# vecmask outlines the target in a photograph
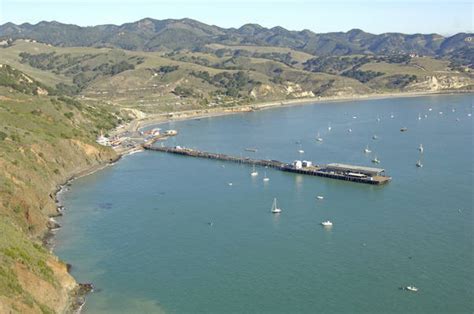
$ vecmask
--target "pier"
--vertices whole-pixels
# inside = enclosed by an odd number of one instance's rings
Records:
[[[213,159],[237,163],[254,165],[273,168],[283,171],[307,175],[323,177],[353,182],[375,185],[380,185],[385,184],[391,181],[391,177],[386,175],[384,169],[378,168],[358,166],[344,164],[334,163],[323,165],[315,165],[309,161],[296,161],[292,163],[286,163],[276,160],[254,159],[247,157],[238,157],[225,154],[206,152],[178,146],[174,147],[157,147],[150,145],[143,145],[146,150],[175,154],[185,156],[209,159]]]

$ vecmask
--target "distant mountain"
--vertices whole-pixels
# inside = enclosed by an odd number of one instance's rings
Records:
[[[155,51],[169,49],[197,49],[211,43],[230,45],[253,45],[286,47],[316,55],[384,54],[403,53],[409,53],[441,57],[461,52],[463,56],[472,54],[474,40],[470,42],[469,38],[474,38],[474,34],[460,33],[447,38],[437,34],[416,34],[410,35],[398,33],[370,34],[358,29],[354,29],[347,32],[338,32],[318,34],[308,30],[296,31],[290,31],[281,27],[266,28],[256,24],[247,24],[237,29],[233,28],[227,29],[202,23],[191,19],[174,19],[158,20],[146,18],[136,22],[119,25],[102,25],[90,27],[84,27],[56,22],[41,22],[34,25],[27,23],[19,25],[7,23],[0,26],[0,37],[13,39],[24,38],[32,39],[57,46],[87,46],[100,47],[109,46],[132,50]]]

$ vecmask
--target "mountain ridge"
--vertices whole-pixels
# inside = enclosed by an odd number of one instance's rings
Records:
[[[151,51],[199,48],[212,43],[231,45],[256,45],[286,47],[316,55],[382,54],[393,53],[411,53],[432,56],[441,57],[465,47],[473,49],[473,42],[468,40],[474,34],[466,33],[460,33],[447,37],[435,33],[427,34],[406,34],[395,32],[376,34],[369,33],[359,29],[352,29],[346,32],[317,33],[310,30],[288,30],[280,26],[267,28],[255,23],[245,24],[238,28],[223,28],[215,25],[211,25],[189,18],[159,20],[147,17],[134,22],[126,23],[120,25],[110,24],[91,26],[81,26],[53,21],[42,21],[35,24],[26,23],[16,24],[10,22],[0,25],[0,37],[16,39],[26,38],[57,46],[117,47],[128,50],[143,51]]]

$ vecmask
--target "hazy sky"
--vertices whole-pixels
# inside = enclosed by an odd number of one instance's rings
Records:
[[[425,0],[410,1],[402,0],[386,0],[364,1],[350,0],[338,1],[324,0],[319,1],[297,0],[243,0],[239,1],[207,0],[81,0],[0,0],[0,25],[7,22],[22,23],[36,23],[43,20],[52,20],[80,25],[117,24],[134,21],[147,17],[158,19],[189,17],[210,24],[226,27],[238,27],[247,23],[257,23],[266,27],[281,26],[293,30],[309,29],[316,32],[346,31],[356,27],[372,33],[392,32],[415,33],[439,33],[445,35],[461,32],[473,32],[473,1]]]

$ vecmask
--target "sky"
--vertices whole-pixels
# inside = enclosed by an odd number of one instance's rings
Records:
[[[247,23],[256,23],[266,27],[281,26],[291,30],[299,30],[308,29],[318,33],[341,31],[347,31],[354,28],[377,34],[387,32],[418,33],[436,33],[444,35],[450,35],[460,32],[473,32],[474,1],[454,0],[417,0],[413,1],[403,0],[333,0],[240,0],[118,0],[0,0],[0,24],[11,22],[18,24],[28,22],[33,24],[44,20],[49,21],[55,20],[60,22],[87,26],[103,24],[119,24],[136,21],[146,17],[157,19],[178,18],[191,18],[206,23],[228,28],[241,26]]]

